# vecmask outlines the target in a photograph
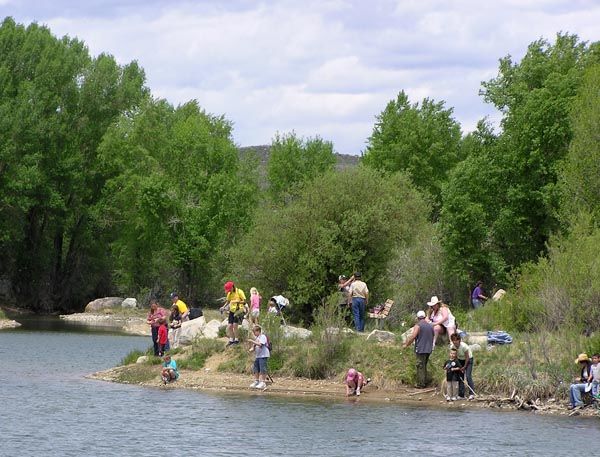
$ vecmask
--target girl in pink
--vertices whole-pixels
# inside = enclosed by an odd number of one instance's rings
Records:
[[[349,396],[355,394],[360,397],[361,389],[371,381],[368,377],[366,380],[362,373],[358,371],[353,368],[350,368],[347,373],[345,382],[346,386],[346,396]]]
[[[259,325],[260,303],[261,297],[256,288],[252,287],[250,290],[251,295],[250,300],[251,307],[250,308],[250,325]]]

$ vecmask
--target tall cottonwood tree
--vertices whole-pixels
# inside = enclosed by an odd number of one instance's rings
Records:
[[[104,180],[96,167],[97,148],[105,131],[122,113],[135,110],[148,91],[144,87],[144,73],[135,62],[123,66],[117,65],[112,57],[104,54],[92,59],[83,43],[75,39],[54,37],[47,28],[35,24],[25,27],[7,17],[0,28],[0,242],[7,261],[2,262],[2,275],[10,280],[21,305],[40,310],[65,309],[78,306],[97,289],[102,287],[105,277],[103,268],[105,256],[102,240],[89,218],[89,209],[99,197]]]

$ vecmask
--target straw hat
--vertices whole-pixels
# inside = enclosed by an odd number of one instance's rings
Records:
[[[442,302],[441,301],[437,296],[432,296],[430,301],[426,303],[430,307]]]
[[[585,353],[580,353],[575,361],[576,364],[589,361],[589,358],[587,354]]]

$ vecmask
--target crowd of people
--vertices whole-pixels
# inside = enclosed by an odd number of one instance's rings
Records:
[[[465,399],[473,400],[476,394],[472,375],[474,364],[473,353],[470,346],[463,341],[455,319],[449,307],[435,295],[427,303],[427,311],[421,310],[416,313],[416,321],[403,345],[404,349],[414,344],[416,363],[416,387],[423,388],[429,386],[428,361],[441,335],[448,338],[448,358],[443,365],[446,377],[445,397],[448,402]],[[254,352],[253,377],[251,388],[264,389],[268,378],[268,363],[271,353],[271,343],[259,324],[261,296],[255,287],[250,288],[250,299],[248,304],[244,291],[236,286],[231,280],[223,284],[226,297],[221,313],[227,313],[227,347],[239,344],[239,327],[245,317],[250,322],[253,338],[248,338],[249,352]],[[155,356],[164,357],[160,376],[165,384],[177,380],[179,376],[176,363],[167,352],[171,347],[178,348],[182,323],[189,320],[190,310],[174,291],[170,295],[172,306],[169,312],[159,306],[157,300],[151,300],[147,321],[150,326]],[[579,377],[569,387],[570,410],[583,407],[586,401],[600,401],[600,354],[595,354],[590,358],[583,352],[575,361],[580,367]],[[338,288],[342,295],[342,309],[351,313],[355,328],[359,332],[364,332],[366,308],[369,300],[369,290],[360,273],[356,272],[350,277],[339,275]],[[346,396],[360,396],[362,390],[371,381],[355,368],[350,368],[345,375]],[[282,312],[290,302],[280,294],[269,299],[267,312],[280,315],[284,324]],[[471,298],[473,308],[481,308],[487,299],[483,289],[483,284],[480,280],[472,291]],[[171,342],[167,336],[171,328]]]

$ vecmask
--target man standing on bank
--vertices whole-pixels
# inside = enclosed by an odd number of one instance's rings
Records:
[[[365,322],[366,307],[368,303],[369,295],[369,291],[366,283],[361,280],[361,272],[355,272],[353,276],[354,279],[348,288],[352,298],[352,312],[356,330],[359,332],[364,332]]]
[[[428,378],[427,369],[428,360],[433,349],[434,330],[432,325],[426,321],[426,313],[421,310],[417,312],[417,322],[413,328],[411,333],[403,345],[403,348],[407,348],[413,341],[415,342],[416,364],[417,388],[423,388],[427,387]]]

